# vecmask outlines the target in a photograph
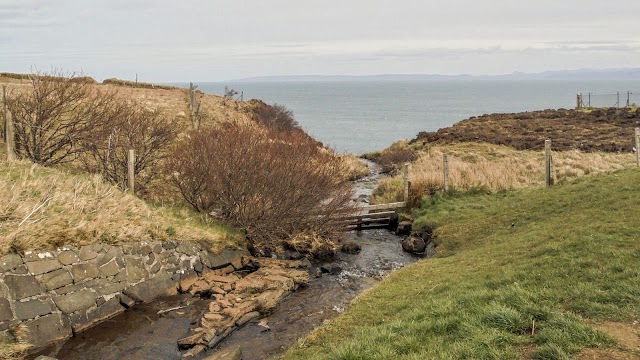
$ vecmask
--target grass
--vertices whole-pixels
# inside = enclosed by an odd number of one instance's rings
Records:
[[[0,215],[0,254],[30,250],[55,248],[65,245],[82,245],[98,242],[112,243],[134,241],[174,239],[188,241],[199,241],[207,243],[211,250],[218,250],[227,246],[236,247],[240,238],[235,231],[217,224],[205,215],[186,210],[151,206],[137,198],[101,181],[99,176],[76,175],[63,171],[39,166],[26,161],[7,162],[2,160],[0,164]],[[0,151],[0,158],[5,159],[5,154]]]
[[[586,348],[602,349],[611,348],[621,351],[614,339],[595,329],[599,321],[632,322],[640,319],[640,234],[640,202],[637,195],[640,191],[640,171],[634,169],[568,181],[551,189],[537,188],[491,194],[443,194],[427,199],[417,214],[416,228],[434,227],[438,253],[435,258],[427,259],[393,273],[376,287],[359,297],[344,315],[325,325],[291,349],[283,358],[292,359],[567,359]]]
[[[490,192],[518,189],[544,184],[544,153],[540,151],[519,151],[509,147],[482,143],[458,143],[453,144],[434,146],[420,151],[418,159],[412,163],[410,174],[414,196],[420,197],[444,189],[443,170],[443,153],[448,153],[449,169],[449,187],[459,191],[469,191],[480,187]],[[628,153],[621,154],[615,153],[593,152],[587,153],[574,150],[553,153],[554,172],[556,183],[562,183],[575,178],[591,174],[613,171],[636,166],[635,155]],[[383,180],[374,194],[372,201],[378,203],[400,201],[403,195],[401,178],[397,176],[393,178]]]

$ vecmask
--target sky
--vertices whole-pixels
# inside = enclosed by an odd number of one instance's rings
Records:
[[[640,1],[544,0],[527,1],[507,0],[326,0],[320,1],[284,0],[0,0],[0,72],[49,71],[53,68],[82,73],[100,80],[113,77],[155,82],[221,81],[258,76],[289,75],[460,74],[485,75],[560,70],[640,67]]]

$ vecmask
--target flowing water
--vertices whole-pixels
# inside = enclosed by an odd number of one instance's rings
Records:
[[[310,280],[308,286],[293,293],[283,300],[269,316],[252,321],[233,333],[216,349],[210,350],[195,359],[201,359],[216,351],[234,347],[241,347],[244,360],[265,359],[283,352],[325,321],[334,318],[344,311],[358,294],[374,285],[388,273],[420,259],[401,250],[401,238],[386,230],[366,230],[347,234],[347,241],[354,241],[361,245],[362,251],[358,254],[340,253],[331,263],[318,263],[313,265],[332,271]],[[39,353],[55,357],[61,360],[74,359],[181,359],[177,347],[177,340],[187,335],[188,331],[206,308],[208,301],[184,295],[161,298],[149,304],[137,305],[124,313],[92,328],[65,342]],[[377,166],[370,164],[372,175],[357,182],[354,187],[356,195],[369,196],[380,177]],[[158,311],[174,308],[181,307],[177,310],[158,315]]]

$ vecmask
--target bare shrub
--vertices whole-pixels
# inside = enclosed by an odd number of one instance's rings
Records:
[[[148,110],[135,103],[126,103],[122,102],[101,111],[102,117],[91,130],[89,135],[84,140],[83,149],[80,158],[88,171],[94,173],[99,173],[105,181],[112,183],[124,190],[128,187],[128,151],[132,148],[135,152],[135,159],[134,170],[137,192],[144,193],[145,188],[157,173],[156,168],[160,161],[166,157],[171,143],[176,139],[179,129],[157,111]]]
[[[260,124],[272,130],[281,131],[286,131],[301,130],[299,123],[295,119],[293,112],[282,105],[278,104],[269,105],[261,102],[255,110],[256,118]]]
[[[92,84],[84,78],[77,78],[72,74],[66,77],[57,71],[50,75],[36,74],[29,77],[30,83],[29,91],[8,94],[7,105],[13,116],[14,124],[16,154],[21,158],[26,158],[44,166],[50,166],[72,160],[74,155],[84,150],[82,146],[93,126],[101,119],[103,111],[111,107],[115,101],[113,94],[101,93],[92,91]]]
[[[343,162],[335,155],[317,146],[316,142],[297,132],[272,133],[253,127],[227,124],[218,128],[209,128],[193,132],[182,142],[169,160],[172,181],[189,204],[198,211],[216,212],[218,216],[230,223],[245,230],[255,255],[268,254],[284,246],[287,240],[299,233],[312,230],[326,240],[336,233],[331,217],[351,204],[350,184],[343,177]]]
[[[407,148],[397,148],[391,147],[380,154],[375,160],[380,166],[383,173],[391,173],[399,171],[404,163],[411,162],[415,161],[418,157],[415,151]]]

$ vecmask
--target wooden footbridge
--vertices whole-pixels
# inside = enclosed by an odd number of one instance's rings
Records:
[[[397,209],[406,208],[410,185],[408,164],[405,164],[402,170],[404,182],[404,201],[400,202],[389,203],[373,205],[356,206],[352,211],[340,217],[336,220],[343,228],[345,231],[358,230],[381,228],[389,228],[398,222],[398,216]]]

